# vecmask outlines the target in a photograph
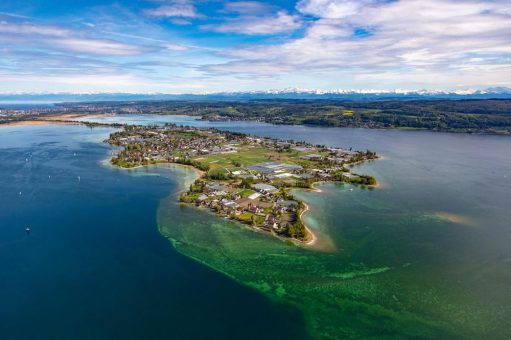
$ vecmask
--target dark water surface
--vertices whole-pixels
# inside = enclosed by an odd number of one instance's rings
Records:
[[[114,339],[221,338],[300,337],[304,332],[300,313],[284,306],[271,303],[263,296],[238,284],[234,281],[177,253],[160,234],[156,225],[156,211],[160,200],[176,189],[180,176],[161,170],[163,176],[145,176],[146,170],[125,171],[104,167],[99,163],[109,155],[109,147],[99,142],[109,133],[109,129],[88,129],[83,126],[49,126],[0,127],[0,339]],[[31,224],[30,236],[25,233],[25,224]],[[152,169],[153,174],[161,169]]]
[[[202,122],[189,117],[135,116],[125,115],[99,119],[144,124],[170,122],[198,126],[208,126],[259,135],[310,141],[315,143],[375,150],[384,159],[357,167],[357,172],[375,175],[382,186],[374,190],[329,184],[320,185],[322,193],[300,191],[295,193],[312,207],[305,220],[320,237],[322,250],[300,249],[193,208],[178,206],[175,194],[193,174],[183,169],[152,168],[128,172],[102,166],[97,163],[108,155],[108,146],[98,143],[109,130],[69,126],[8,127],[0,129],[0,181],[2,190],[0,214],[0,302],[0,334],[12,335],[72,336],[85,338],[142,336],[157,337],[248,337],[295,338],[299,335],[336,338],[386,337],[443,338],[510,338],[511,315],[511,138],[411,131],[320,128],[241,122]],[[31,236],[24,235],[23,224],[31,223]],[[172,241],[172,248],[161,234]],[[24,327],[28,319],[33,327]]]

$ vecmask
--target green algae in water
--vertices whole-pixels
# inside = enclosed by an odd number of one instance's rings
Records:
[[[509,309],[495,310],[493,305],[485,305],[482,301],[463,298],[445,287],[440,279],[430,280],[436,274],[427,265],[417,265],[417,259],[404,251],[402,258],[396,255],[396,242],[386,239],[388,234],[366,229],[365,224],[371,224],[369,219],[356,231],[348,230],[336,241],[344,242],[342,251],[326,252],[298,247],[238,224],[222,219],[212,213],[177,204],[175,193],[161,203],[158,213],[158,222],[161,233],[171,240],[173,246],[180,252],[220,272],[245,285],[257,290],[277,302],[290,304],[303,312],[311,338],[318,338],[462,338],[479,337],[489,332],[491,327],[501,326]],[[392,212],[389,216],[402,222],[394,227],[393,232],[402,232],[407,226],[427,224],[431,232],[440,227],[437,219],[429,219],[423,215]],[[296,193],[300,198],[316,206],[328,206],[325,201],[340,193],[333,188],[320,193]],[[308,218],[329,216],[320,210],[314,209]],[[380,208],[365,210],[366,215],[382,213]],[[363,207],[369,207],[361,196],[350,202],[363,201]],[[331,221],[325,219],[320,222],[331,226]]]

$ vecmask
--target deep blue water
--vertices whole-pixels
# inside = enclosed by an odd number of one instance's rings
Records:
[[[260,295],[201,265],[175,252],[158,232],[155,220],[159,200],[175,190],[177,184],[170,176],[144,176],[145,170],[128,172],[102,166],[99,162],[108,157],[109,147],[100,142],[111,130],[102,128],[92,130],[81,126],[48,126],[2,127],[0,134],[0,339],[108,339],[225,338],[298,337],[303,331],[301,317],[296,311],[270,303]],[[26,223],[32,228],[29,236],[24,232]]]

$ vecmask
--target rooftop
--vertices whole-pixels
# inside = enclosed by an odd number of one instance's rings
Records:
[[[264,191],[270,193],[277,192],[278,190],[277,188],[271,185],[262,183],[259,183],[252,185],[252,189],[253,188],[260,191]]]
[[[249,167],[249,169],[255,171],[267,174],[276,172],[280,171],[284,171],[297,170],[302,168],[301,166],[297,165],[280,163],[272,162],[266,162],[264,163],[260,163]]]

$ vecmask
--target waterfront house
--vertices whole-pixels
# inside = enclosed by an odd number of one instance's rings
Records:
[[[201,195],[197,198],[197,201],[201,202],[207,199],[208,197],[207,195],[203,194]]]
[[[222,207],[226,210],[231,211],[237,209],[239,206],[236,202],[227,200],[222,200],[220,203]]]

